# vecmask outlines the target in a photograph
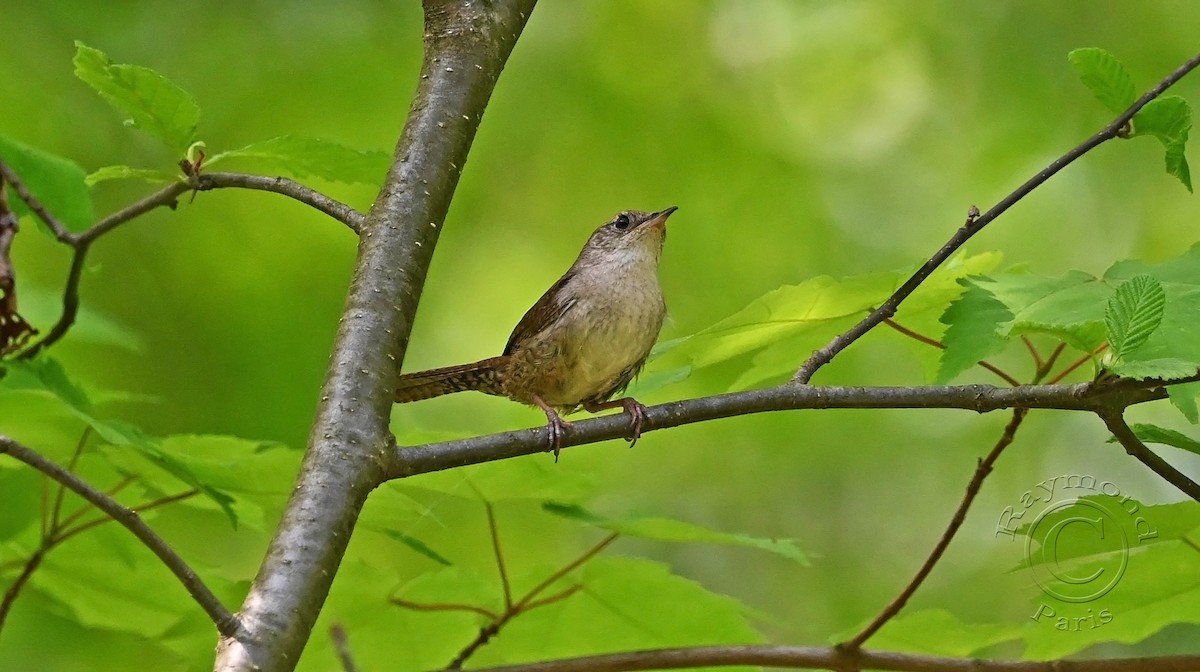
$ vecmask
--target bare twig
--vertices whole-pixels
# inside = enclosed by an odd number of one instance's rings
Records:
[[[1147,447],[1136,435],[1125,421],[1121,410],[1114,409],[1098,412],[1099,417],[1103,420],[1110,431],[1132,457],[1133,456],[1161,477],[1195,500],[1200,502],[1200,485],[1186,475],[1179,471]]]
[[[520,610],[528,607],[538,596],[552,585],[594,557],[611,544],[619,537],[619,533],[611,533],[573,561],[569,563],[550,575],[527,593],[513,608]]]
[[[357,667],[354,662],[352,654],[350,650],[347,636],[343,627],[339,624],[333,624],[330,629],[330,636],[343,668],[343,672],[357,672]]]
[[[515,617],[533,610],[568,598],[580,589],[579,585],[571,586],[553,595],[537,600],[539,595],[555,583],[594,557],[619,537],[618,533],[611,533],[577,558],[554,572],[524,595],[516,604],[507,603],[505,611],[482,628],[476,637],[461,650],[447,666],[448,670],[460,669],[475,652],[498,634],[505,625]]]
[[[0,564],[0,571],[9,566],[24,565],[19,576],[9,588],[0,602],[0,631],[3,630],[4,623],[12,605],[22,589],[50,551],[71,538],[92,528],[113,521],[111,517],[103,516],[70,528],[71,522],[77,519],[88,509],[84,508],[59,523],[55,514],[53,521],[48,527],[43,527],[40,546],[25,560]],[[134,511],[141,512],[169,504],[196,495],[199,491],[194,489],[183,493],[155,500],[130,508]],[[121,484],[127,484],[133,481],[133,477],[123,480]],[[110,497],[120,486],[107,492]],[[43,510],[43,521],[46,522],[47,518]],[[45,509],[45,499],[42,505]]]
[[[163,205],[175,209],[179,196],[189,191],[205,191],[224,188],[242,188],[274,192],[307,204],[347,225],[352,230],[358,233],[365,218],[363,214],[336,200],[287,178],[230,173],[202,173],[168,185],[134,203],[100,220],[83,232],[72,233],[32,195],[9,166],[0,161],[0,190],[5,180],[10,181],[16,192],[29,207],[51,230],[59,241],[72,248],[73,258],[63,292],[63,312],[46,336],[21,352],[21,358],[30,358],[61,339],[75,322],[79,306],[79,289],[85,260],[91,244],[97,239],[124,224]]]
[[[1093,353],[1086,355],[1080,357],[1070,364],[1048,381],[1049,384],[1054,384],[1059,382],[1081,366],[1093,360],[1095,356],[1107,350],[1108,344],[1101,344]]]
[[[966,221],[951,238],[882,305],[857,324],[811,355],[795,373],[792,382],[803,384],[808,383],[817,370],[829,362],[839,353],[887,318],[894,316],[899,305],[943,263],[968,240],[1012,206],[1072,162],[1106,141],[1120,136],[1123,128],[1137,112],[1184,76],[1200,65],[1200,53],[1179,67],[1136,101],[1132,106],[1097,133],[1054,161],[1003,199],[981,216],[976,217],[974,206]]]
[[[899,332],[923,343],[945,350],[946,346],[940,341],[914,331],[900,324],[891,318],[885,318],[884,323]],[[1011,385],[1016,386],[1022,384],[1017,379],[985,360],[978,361],[979,366],[993,373]]]
[[[401,607],[417,611],[464,611],[476,613],[481,615],[488,619],[496,620],[501,616],[485,608],[470,604],[446,603],[423,603],[411,601],[396,597],[390,597],[389,602]]]
[[[39,567],[45,556],[46,551],[38,548],[25,563],[19,575],[9,587],[0,601],[0,632],[3,631],[7,616],[21,591]]]
[[[490,502],[484,501],[488,522],[490,535],[503,592],[505,609],[511,609],[513,605],[510,581],[507,574],[493,508]]]
[[[988,454],[979,462],[962,499],[955,513],[943,534],[925,561],[910,581],[895,599],[890,603],[861,631],[852,639],[842,644],[838,648],[852,651],[858,649],[888,621],[901,611],[907,602],[927,577],[942,556],[965,519],[966,515],[984,480],[991,472],[994,464],[1006,447],[1011,444],[1028,411],[1027,409],[1017,408],[1002,435]]]
[[[1200,669],[1200,655],[1098,660],[997,661],[863,650],[852,653],[833,648],[761,645],[725,645],[653,650],[598,655],[508,666],[478,669],[473,672],[627,672],[719,666],[757,666],[761,667],[836,670],[864,669],[909,672],[1194,672]]]
[[[60,242],[68,242],[70,234],[64,225],[60,222],[41,204],[39,200],[30,193],[18,176],[6,163],[0,160],[0,187],[5,182],[11,184],[16,194],[29,208],[51,231]]]
[[[1031,339],[1026,335],[1022,335],[1021,339],[1029,352],[1035,364],[1035,369],[1040,370],[1044,364],[1042,357]]]
[[[74,492],[108,515],[131,532],[164,563],[179,580],[214,623],[222,636],[235,636],[241,629],[240,621],[226,608],[182,558],[135,513],[31,449],[5,436],[0,436],[0,453],[5,453],[49,476]]]
[[[212,172],[200,174],[197,178],[197,189],[201,191],[233,187],[267,191],[287,196],[312,207],[341,222],[356,233],[361,231],[366,216],[351,207],[315,190],[287,178],[235,173]]]

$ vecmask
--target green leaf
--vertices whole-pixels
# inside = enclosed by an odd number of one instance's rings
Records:
[[[1152,136],[1157,138],[1164,144],[1166,168],[1168,173],[1175,176],[1192,192],[1190,170],[1185,157],[1185,147],[1192,124],[1192,111],[1189,103],[1183,98],[1176,96],[1164,96],[1151,101],[1133,117],[1133,137],[1142,136]]]
[[[548,512],[623,535],[666,542],[704,543],[741,546],[770,552],[808,566],[809,562],[804,553],[790,540],[765,539],[741,534],[719,532],[681,521],[659,517],[638,517],[623,519],[606,519],[579,506],[547,502],[542,507]]]
[[[314,177],[336,182],[376,184],[382,181],[388,168],[390,157],[385,151],[357,150],[326,140],[285,135],[224,152],[208,157],[205,165],[210,167],[220,162],[235,158],[250,159],[263,170],[282,172],[299,179]]]
[[[235,505],[235,499],[225,492],[201,480],[192,470],[185,461],[162,449],[158,439],[147,434],[134,425],[118,420],[103,420],[86,413],[76,412],[76,415],[89,424],[105,441],[113,446],[133,448],[145,459],[184,483],[198,490],[221,508],[234,528],[238,527],[239,521]]]
[[[162,75],[146,67],[123,64],[113,64],[105,53],[77,41],[74,62],[76,76],[94,89],[120,112],[130,116],[126,123],[155,137],[181,157],[194,140],[201,110],[192,96]]]
[[[424,542],[410,535],[405,534],[396,530],[387,529],[382,531],[384,534],[408,547],[419,554],[436,562],[444,566],[452,566],[452,562],[434,550]]]
[[[471,667],[485,667],[531,660],[570,657],[616,651],[695,645],[761,643],[763,637],[747,621],[748,609],[733,598],[715,593],[696,582],[673,574],[665,564],[640,559],[606,556],[592,559],[573,577],[560,582],[547,591],[552,594],[578,584],[581,588],[576,594],[513,618],[500,633],[472,658]],[[516,585],[532,585],[531,581],[544,578],[545,570],[515,580]],[[694,668],[744,672],[755,668]]]
[[[1195,374],[1200,368],[1200,362],[1175,358],[1159,358],[1159,359],[1119,362],[1106,367],[1108,371],[1122,377],[1140,380],[1153,379],[1167,380],[1184,378]]]
[[[1068,58],[1080,79],[1104,106],[1114,113],[1119,114],[1128,109],[1136,100],[1136,90],[1132,79],[1122,63],[1106,50],[1098,48],[1082,48],[1069,52]]]
[[[960,297],[948,306],[940,319],[947,327],[942,339],[945,349],[942,353],[938,371],[934,380],[934,384],[945,384],[960,374],[973,367],[980,361],[1004,348],[1007,340],[1000,333],[1001,325],[1010,322],[1013,316],[1009,309],[990,292],[968,278],[959,281],[966,289]]]
[[[1105,323],[1108,330],[1108,339],[1114,356],[1118,358],[1124,357],[1146,343],[1152,333],[1160,327],[1166,304],[1166,296],[1161,284],[1155,279],[1147,275],[1138,275],[1119,285],[1108,302],[1105,313]]]
[[[674,375],[716,365],[755,352],[754,365],[739,377],[732,387],[742,387],[774,377],[792,373],[800,362],[796,354],[809,351],[825,342],[828,337],[886,300],[912,273],[914,268],[839,279],[821,276],[773,290],[753,301],[740,311],[693,335],[660,345],[647,367],[647,376],[669,371]],[[963,291],[957,279],[989,271],[999,263],[999,253],[984,253],[968,257],[956,257],[937,270],[901,307],[901,315],[908,316],[933,307],[939,309]]]
[[[16,141],[0,134],[0,159],[7,163],[32,195],[57,219],[71,231],[80,231],[91,225],[95,219],[90,193],[87,188],[85,171],[72,161]],[[18,217],[32,216],[32,212],[17,195],[10,185],[6,185],[9,195],[8,202]],[[49,231],[40,220],[35,218],[42,231]]]
[[[57,399],[67,411],[88,425],[103,439],[111,445],[132,448],[144,458],[183,482],[199,490],[221,507],[235,528],[238,523],[233,498],[224,492],[200,480],[184,462],[161,448],[159,440],[146,434],[139,428],[119,420],[103,419],[94,414],[92,403],[82,389],[69,378],[64,368],[53,358],[39,357],[34,359],[6,362],[3,367],[5,375],[0,380],[0,389],[19,390],[43,393]]]
[[[1182,384],[1172,385],[1167,388],[1170,402],[1190,423],[1195,424],[1200,423],[1200,407],[1197,403],[1197,399],[1200,395],[1200,381]]]
[[[1138,438],[1145,443],[1151,443],[1167,445],[1200,454],[1200,442],[1177,431],[1145,423],[1131,424],[1131,429]],[[1116,437],[1110,437],[1107,442],[1112,443],[1118,442]]]
[[[0,379],[0,389],[40,392],[56,398],[72,409],[85,412],[91,408],[91,402],[84,391],[68,377],[65,370],[58,361],[50,357],[43,356],[28,360],[17,360],[5,362],[0,368],[4,374]]]
[[[89,187],[107,181],[123,179],[138,179],[153,183],[168,183],[177,181],[177,176],[163,171],[152,169],[136,168],[124,165],[112,165],[100,168],[86,176],[85,181]]]
[[[890,650],[931,655],[962,657],[971,657],[988,648],[1021,637],[1022,625],[1002,623],[986,623],[970,624],[962,622],[957,616],[944,609],[934,608],[902,614],[888,621],[871,640],[872,646],[882,650]],[[831,641],[845,641],[856,635],[862,626],[832,636]]]
[[[507,501],[552,500],[576,502],[589,498],[595,491],[596,485],[593,474],[562,467],[538,454],[523,458],[482,464],[426,474],[404,480],[401,489],[407,491],[414,489],[430,491],[494,503]]]

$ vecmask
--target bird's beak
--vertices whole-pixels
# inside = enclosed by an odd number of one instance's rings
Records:
[[[650,226],[664,227],[669,216],[678,209],[676,206],[672,206],[656,213],[645,223]]]

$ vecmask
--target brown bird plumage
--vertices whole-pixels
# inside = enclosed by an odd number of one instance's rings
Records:
[[[624,211],[596,230],[568,271],[527,311],[512,333],[501,356],[467,364],[402,375],[396,390],[396,402],[404,403],[467,390],[502,396],[543,409],[548,417],[551,445],[556,457],[564,434],[572,426],[557,413],[569,413],[581,407],[593,412],[621,405],[631,416],[631,440],[636,442],[645,420],[645,408],[633,398],[609,399],[623,391],[643,366],[659,334],[666,312],[658,279],[658,265],[665,236],[665,222],[676,207],[657,212]]]

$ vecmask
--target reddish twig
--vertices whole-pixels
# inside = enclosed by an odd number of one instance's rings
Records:
[[[923,343],[945,350],[946,346],[940,341],[914,331],[902,325],[890,318],[885,318],[884,323],[899,332]],[[1017,379],[995,366],[985,360],[978,361],[979,366],[993,373],[1014,387],[1022,384]]]

